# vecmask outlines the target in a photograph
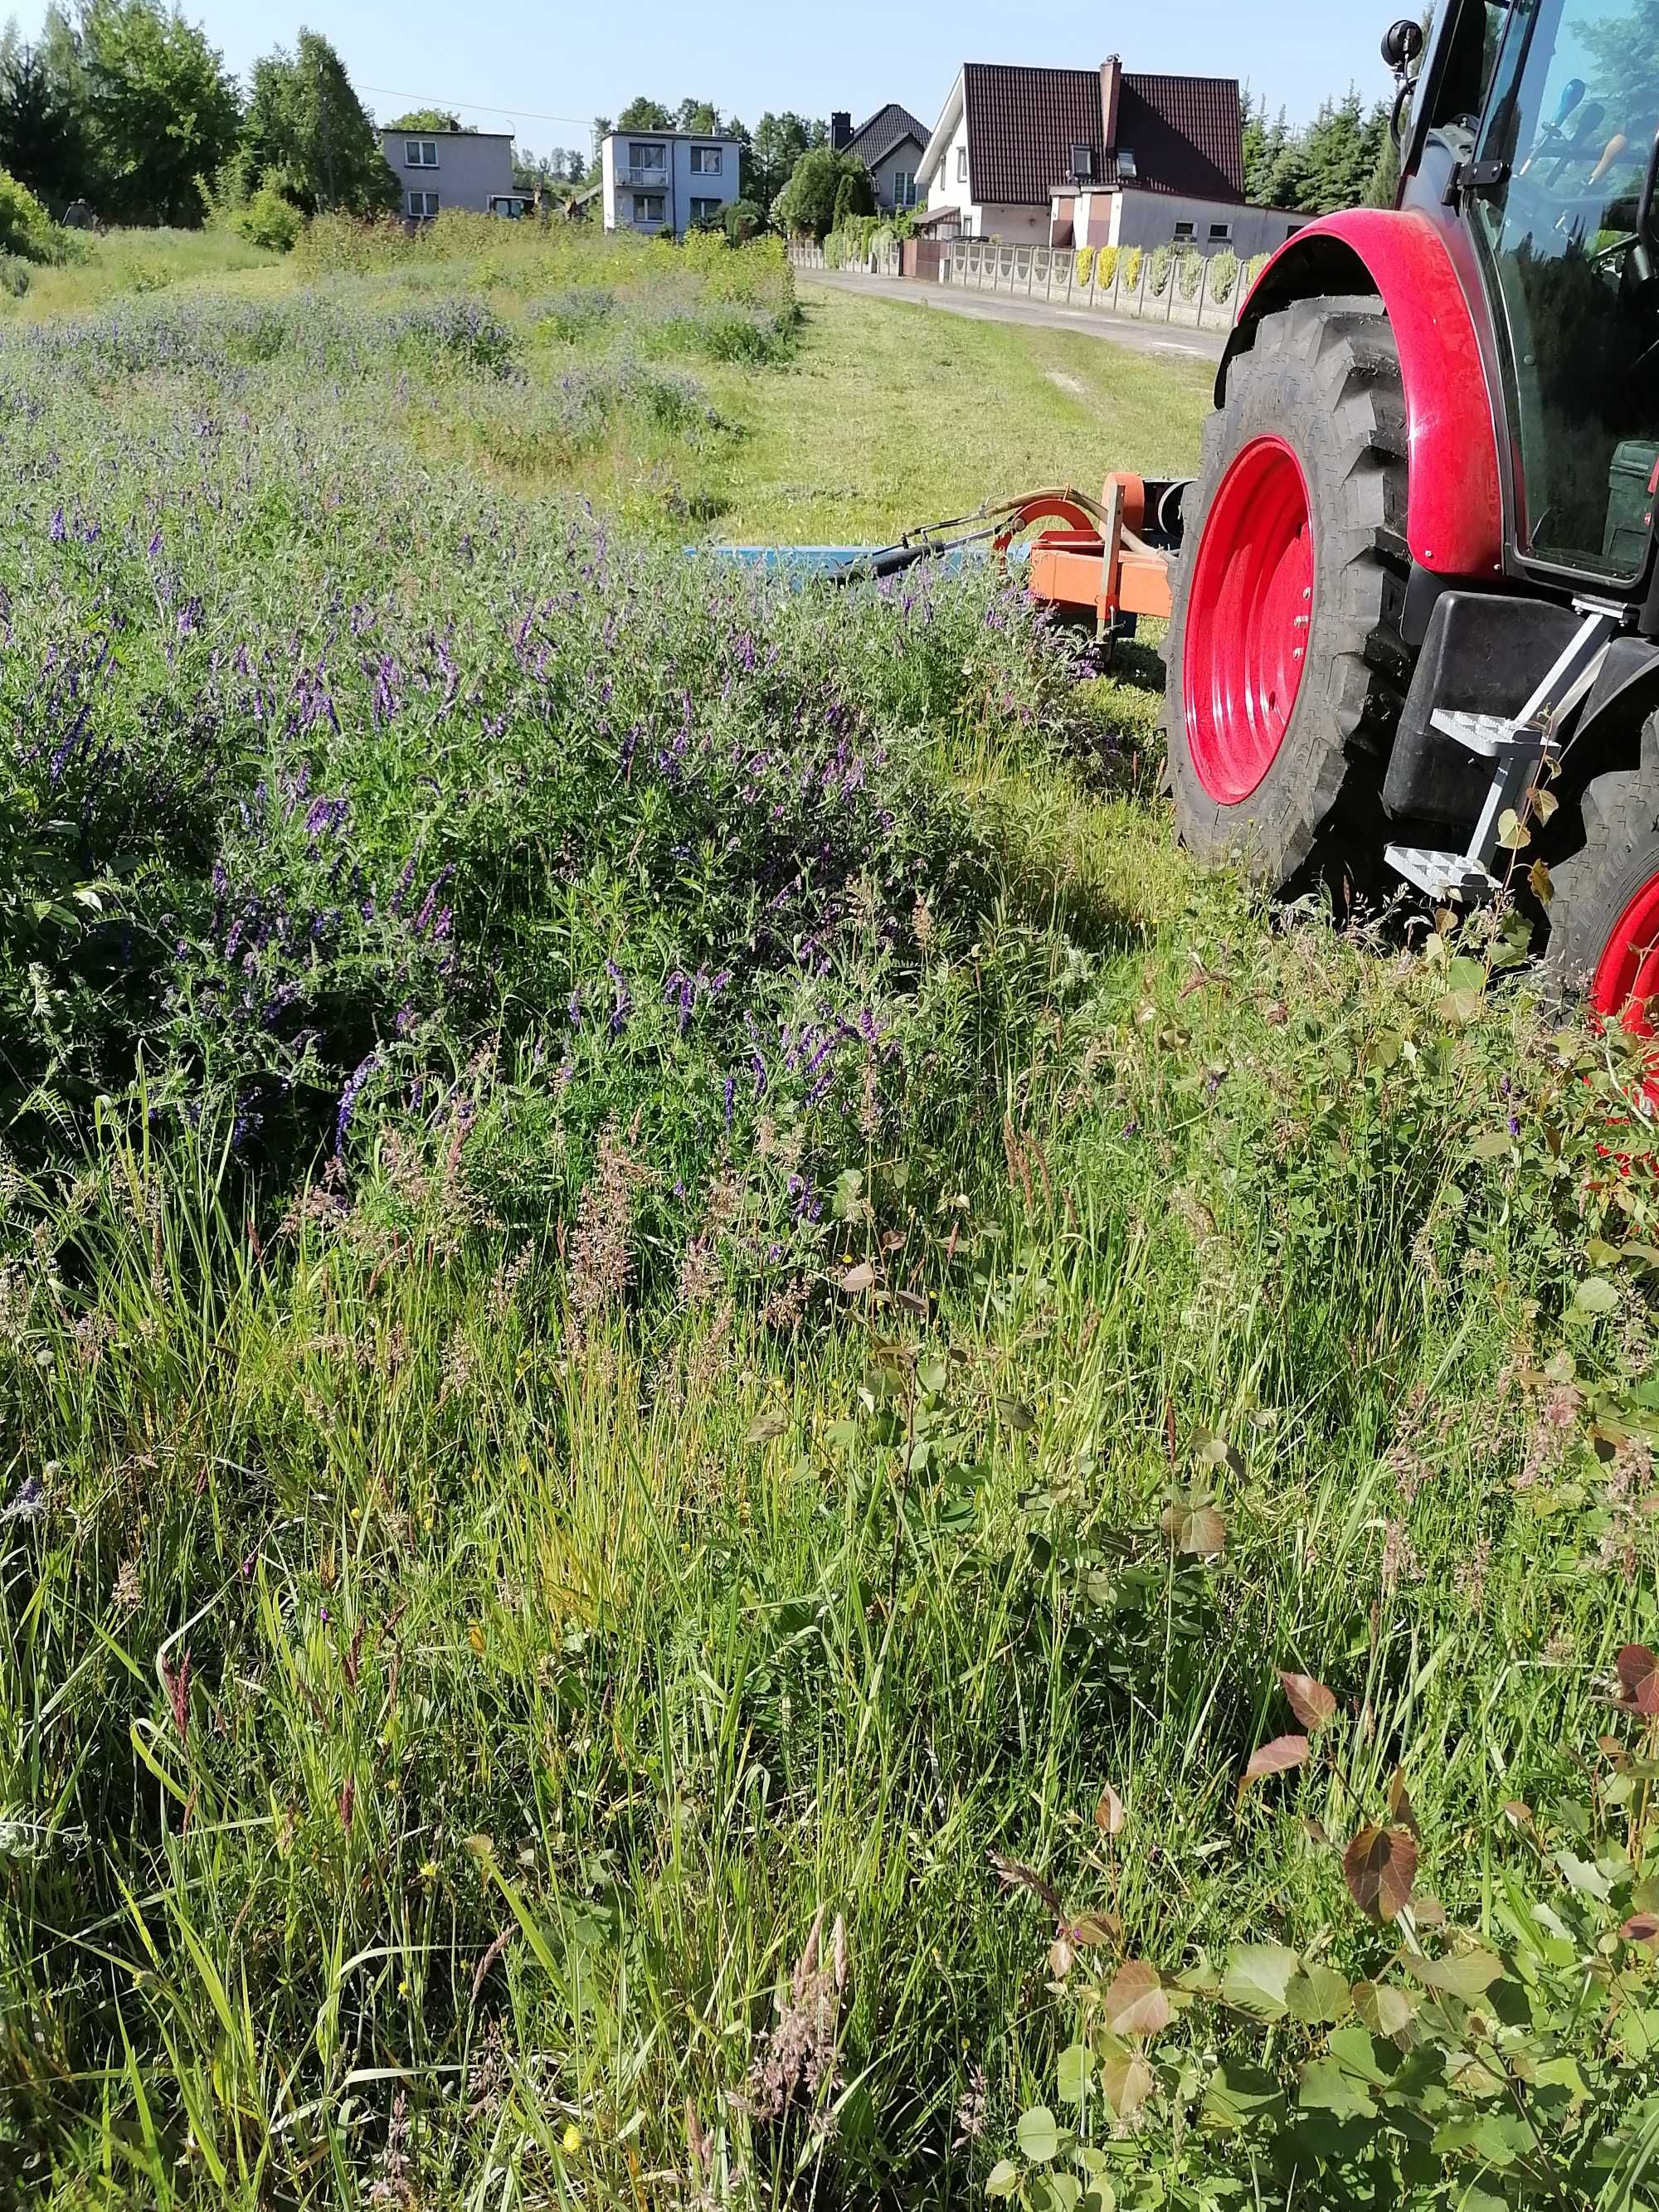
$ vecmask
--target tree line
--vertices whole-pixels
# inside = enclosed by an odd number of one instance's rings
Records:
[[[13,20],[0,35],[0,164],[59,216],[76,201],[112,222],[192,226],[202,222],[211,203],[240,207],[264,192],[302,216],[337,208],[368,214],[399,205],[399,185],[382,156],[377,133],[332,46],[319,34],[302,28],[292,49],[279,45],[255,64],[246,94],[201,27],[159,0],[81,0],[78,7],[49,6],[38,40],[25,42]]]
[[[1270,121],[1265,102],[1247,99],[1244,129],[1245,197],[1251,204],[1320,215],[1362,204],[1392,205],[1398,180],[1397,160],[1389,134],[1390,103],[1384,101],[1368,106],[1352,87],[1341,100],[1327,100],[1312,121],[1298,131],[1289,125],[1284,108]]]

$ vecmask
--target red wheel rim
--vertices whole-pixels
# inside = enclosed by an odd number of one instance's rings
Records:
[[[1278,756],[1299,695],[1314,609],[1314,542],[1310,501],[1303,466],[1289,446],[1278,437],[1264,437],[1243,447],[1222,480],[1201,535],[1188,605],[1183,673],[1187,739],[1193,766],[1205,791],[1219,805],[1238,805],[1257,791]]]
[[[1655,876],[1637,891],[1613,930],[1595,974],[1591,991],[1592,1014],[1598,1023],[1616,1020],[1629,1035],[1644,1040],[1655,1037],[1655,1002],[1659,1000],[1659,876]],[[1631,1102],[1649,1121],[1659,1114],[1659,1058],[1648,1057],[1646,1079]],[[1602,1157],[1613,1158],[1622,1175],[1628,1176],[1638,1164],[1651,1170],[1651,1158],[1604,1151]],[[1614,1126],[1626,1126],[1616,1116]]]
[[[1596,969],[1592,988],[1592,1001],[1596,1014],[1605,1019],[1618,1018],[1629,1034],[1642,1038],[1654,1037],[1653,1002],[1659,998],[1659,876],[1654,877],[1636,893],[1615,927]]]

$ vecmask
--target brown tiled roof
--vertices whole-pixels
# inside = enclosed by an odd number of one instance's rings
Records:
[[[1099,70],[968,63],[963,71],[973,197],[981,204],[1048,205],[1053,186],[1070,178],[1073,145],[1085,143],[1093,154],[1095,181],[1109,188],[1118,182],[1117,165],[1104,149]],[[1124,74],[1121,96],[1116,148],[1134,152],[1137,189],[1234,203],[1243,201],[1242,102],[1237,80]]]
[[[908,137],[915,141],[919,149],[926,148],[930,134],[926,125],[896,103],[889,103],[875,112],[853,136],[844,150],[854,154],[872,170]]]

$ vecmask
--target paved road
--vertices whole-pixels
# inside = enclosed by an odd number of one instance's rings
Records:
[[[1073,332],[1111,342],[1139,352],[1218,362],[1225,348],[1226,333],[1107,315],[1098,310],[1073,307],[932,282],[872,276],[857,273],[796,269],[796,281],[805,290],[820,287],[887,301],[910,303],[977,320],[989,320]]]

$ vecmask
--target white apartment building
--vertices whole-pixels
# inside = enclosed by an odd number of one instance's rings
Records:
[[[603,138],[601,150],[604,226],[608,230],[628,229],[680,238],[696,223],[719,221],[726,207],[739,197],[740,142],[732,139],[661,131],[612,131]]]

